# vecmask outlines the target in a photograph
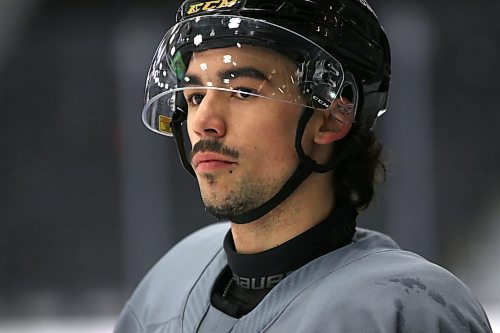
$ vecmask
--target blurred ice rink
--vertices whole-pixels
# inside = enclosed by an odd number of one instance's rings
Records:
[[[498,333],[500,333],[500,303],[496,303],[498,304],[483,304],[488,315],[492,328],[493,332]]]

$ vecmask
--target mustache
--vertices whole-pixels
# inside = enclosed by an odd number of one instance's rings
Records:
[[[239,159],[239,152],[235,149],[230,148],[226,146],[219,141],[215,140],[201,140],[194,145],[191,154],[191,160],[194,155],[199,152],[212,152],[216,153],[235,159]]]

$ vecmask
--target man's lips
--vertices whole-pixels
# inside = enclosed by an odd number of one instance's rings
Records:
[[[215,168],[230,165],[236,164],[236,162],[225,156],[216,153],[208,152],[201,152],[194,155],[192,160],[192,164],[195,170],[200,167],[207,168]]]

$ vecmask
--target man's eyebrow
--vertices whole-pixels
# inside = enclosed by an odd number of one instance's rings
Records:
[[[264,81],[270,81],[269,77],[265,75],[262,71],[252,66],[244,67],[219,71],[219,77],[224,80],[225,79],[235,79],[241,77],[252,78]]]
[[[263,81],[271,82],[270,81],[269,77],[265,75],[262,71],[252,66],[245,66],[247,67],[235,68],[237,69],[219,70],[218,75],[221,81],[229,79],[229,80],[243,77],[257,79]],[[187,73],[181,85],[182,87],[191,86],[203,86],[202,80],[198,75],[192,74]]]

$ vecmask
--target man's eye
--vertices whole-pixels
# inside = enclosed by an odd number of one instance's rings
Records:
[[[256,95],[258,92],[255,90],[250,88],[240,87],[235,89],[235,96],[240,99],[247,99],[253,95]]]
[[[200,93],[194,93],[190,95],[189,95],[186,99],[189,105],[193,105],[197,106],[197,105],[201,104],[202,101],[204,97],[204,95]]]

